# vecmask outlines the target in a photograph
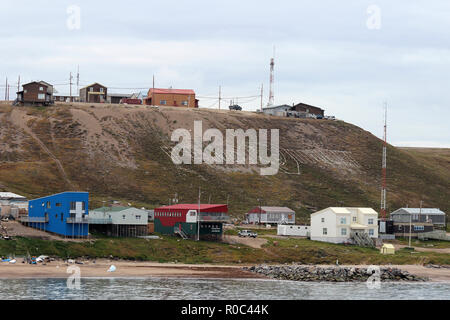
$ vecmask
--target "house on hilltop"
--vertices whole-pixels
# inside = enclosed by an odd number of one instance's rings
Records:
[[[192,108],[198,108],[198,102],[199,100],[195,98],[195,92],[190,89],[173,89],[171,88],[167,89],[155,88],[151,88],[148,92],[147,98],[144,100],[146,105],[163,106],[185,107]]]
[[[80,102],[97,103],[103,103],[107,101],[107,87],[104,86],[98,83],[94,83],[90,85],[85,87],[84,87],[79,90],[79,96]]]
[[[23,90],[17,92],[17,102],[22,104],[41,105],[47,106],[53,103],[53,92],[54,90],[52,85],[44,81],[32,81],[34,82],[27,83],[22,85]]]

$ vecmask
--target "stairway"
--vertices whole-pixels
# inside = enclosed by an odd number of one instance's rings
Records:
[[[178,228],[180,227],[174,227],[174,234],[178,235],[183,239],[188,239],[188,237],[185,232],[181,229]]]
[[[364,247],[375,247],[373,240],[370,237],[367,233],[361,232],[360,233],[352,232],[351,234],[351,238],[356,245]]]

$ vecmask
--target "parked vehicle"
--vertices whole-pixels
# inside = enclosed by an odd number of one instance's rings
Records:
[[[242,109],[242,107],[238,105],[230,105],[229,108],[229,110],[234,110],[241,111]]]
[[[251,237],[255,238],[257,237],[257,233],[255,232],[253,232],[249,230],[241,230],[240,232],[239,230],[238,236],[241,237]]]

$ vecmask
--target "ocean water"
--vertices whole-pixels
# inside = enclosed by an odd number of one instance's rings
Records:
[[[195,279],[171,278],[81,278],[79,289],[67,287],[67,279],[0,279],[0,300],[20,299],[45,300],[80,300],[103,299],[114,300],[139,299],[162,300],[197,300],[230,299],[239,300],[243,299],[292,300],[362,299],[366,300],[375,299],[435,300],[450,299],[450,282],[390,283],[381,282],[379,288],[368,288],[366,283],[323,283],[250,279]]]

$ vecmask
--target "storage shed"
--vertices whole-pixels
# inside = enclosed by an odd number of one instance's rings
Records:
[[[385,245],[384,243],[380,250],[380,253],[383,254],[395,254],[395,247],[391,244],[386,243]]]

